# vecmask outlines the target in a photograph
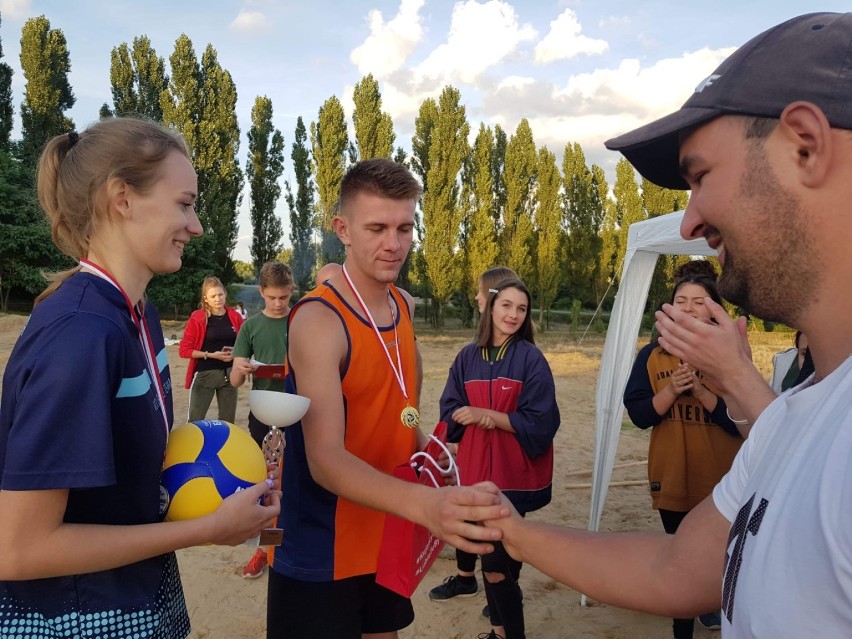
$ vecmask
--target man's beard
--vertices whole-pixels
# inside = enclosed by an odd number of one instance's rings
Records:
[[[722,274],[718,283],[719,292],[725,299],[762,319],[781,322],[795,326],[799,312],[815,299],[819,276],[817,252],[804,223],[806,215],[796,197],[780,185],[766,158],[761,144],[752,143],[748,152],[747,165],[732,206],[741,205],[741,209],[733,214],[752,216],[748,231],[740,227],[743,234],[750,233],[751,249],[739,249],[725,241],[725,260]],[[762,233],[764,245],[757,244],[758,233]]]

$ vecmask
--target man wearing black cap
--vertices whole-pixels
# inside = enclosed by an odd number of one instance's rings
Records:
[[[676,534],[600,534],[549,526],[512,517],[488,523],[503,528],[505,548],[516,558],[600,601],[668,616],[685,617],[721,606],[723,638],[852,637],[852,351],[852,23],[852,13],[801,15],[748,41],[701,84],[678,112],[607,143],[608,148],[621,151],[645,178],[663,186],[693,190],[680,232],[686,238],[704,237],[718,251],[723,270],[718,289],[726,298],[760,317],[794,326],[808,334],[816,375],[769,405],[756,422],[731,469],[708,498],[688,515]],[[685,347],[688,335],[731,328],[704,325],[666,306],[656,322],[669,348]],[[741,370],[753,368],[744,353]]]

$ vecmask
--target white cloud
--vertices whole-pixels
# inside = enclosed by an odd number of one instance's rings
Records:
[[[596,162],[605,166],[613,163],[617,156],[606,151],[602,145],[605,140],[638,127],[678,109],[691,94],[700,80],[713,71],[734,49],[713,50],[705,48],[676,58],[663,59],[646,68],[636,59],[623,60],[616,68],[598,69],[592,72],[569,77],[560,87],[552,82],[531,77],[512,76],[505,78],[483,97],[481,111],[485,114],[498,114],[487,118],[512,133],[522,117],[528,119],[538,145],[546,145],[560,156],[566,142],[579,142],[586,153],[588,162]]]
[[[21,19],[29,17],[33,14],[31,0],[0,0],[0,13],[3,18],[16,19]]]
[[[454,5],[447,42],[437,47],[415,70],[415,76],[436,79],[443,83],[457,81],[470,84],[475,82],[480,75],[515,52],[519,44],[536,38],[536,31],[528,24],[520,25],[514,8],[506,2],[496,0],[480,3],[475,0],[465,0]]]
[[[599,55],[607,51],[610,45],[604,40],[591,38],[581,34],[582,28],[574,11],[568,8],[550,23],[550,32],[535,46],[535,62],[539,64],[546,64],[554,61],[573,58],[581,54],[590,55]]]
[[[239,32],[252,34],[269,30],[270,26],[270,22],[263,13],[255,11],[248,11],[243,9],[229,25],[229,29]]]
[[[423,30],[419,13],[426,0],[401,0],[398,12],[389,22],[385,22],[380,10],[371,10],[367,18],[369,24],[370,34],[362,44],[351,52],[350,59],[363,74],[371,73],[379,79],[385,78],[402,66],[423,36]]]
[[[619,112],[628,113],[639,119],[658,117],[678,108],[689,97],[697,83],[719,65],[734,49],[712,50],[706,47],[697,51],[684,54],[680,57],[660,60],[652,66],[643,68],[639,60],[633,59],[623,60],[616,69],[599,69],[590,73],[573,76],[556,96],[567,98],[584,112],[605,113]]]

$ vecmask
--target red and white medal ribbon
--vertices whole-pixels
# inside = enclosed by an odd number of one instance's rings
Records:
[[[164,431],[167,439],[169,432],[169,427],[164,390],[157,363],[152,339],[145,320],[144,309],[141,303],[134,306],[124,289],[107,271],[90,261],[81,258],[80,265],[111,284],[121,293],[125,301],[130,317],[137,329],[140,342],[145,357],[148,370],[160,405],[164,426]]]
[[[366,316],[385,354],[407,404],[401,414],[401,420],[404,426],[415,429],[419,424],[419,412],[411,406],[405,383],[400,353],[401,349],[398,339],[397,327],[394,315],[394,310],[390,299],[391,295],[389,289],[387,292],[393,327],[397,361],[395,365],[388,348],[382,337],[377,325],[359,292],[350,277],[344,263],[342,270],[345,280],[355,296],[362,310]]]

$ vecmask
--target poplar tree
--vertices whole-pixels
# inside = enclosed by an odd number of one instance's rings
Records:
[[[439,326],[443,325],[442,308],[456,288],[461,275],[457,237],[462,221],[462,210],[460,206],[458,179],[464,159],[469,151],[467,141],[469,129],[464,106],[460,104],[460,92],[451,85],[443,89],[438,102],[437,116],[432,130],[429,154],[428,189],[423,194],[423,254],[435,304],[434,325]]]
[[[76,103],[68,78],[71,66],[65,36],[60,29],[51,29],[50,23],[44,15],[26,21],[22,30],[20,61],[26,83],[21,111],[22,126],[21,159],[27,167],[35,168],[41,150],[48,139],[58,134],[71,131],[74,127],[73,121],[64,114]]]
[[[309,290],[316,252],[312,240],[314,227],[313,216],[314,203],[311,170],[310,152],[307,146],[307,133],[301,115],[297,119],[291,154],[295,175],[296,193],[294,198],[289,182],[285,182],[286,198],[290,212],[290,237],[293,253],[291,264],[295,282],[301,292]]]
[[[160,103],[163,114],[163,122],[175,129],[181,134],[191,151],[194,159],[197,154],[198,127],[201,118],[202,98],[201,92],[202,86],[201,71],[193,45],[188,36],[183,34],[176,39],[174,51],[170,57],[171,75],[167,90],[161,92]]]
[[[168,89],[168,79],[165,72],[165,60],[157,56],[148,37],[144,35],[134,38],[131,50],[125,42],[112,49],[111,57],[110,78],[113,100],[113,106],[104,105],[101,110],[101,117],[115,115],[138,114],[156,121],[163,121],[163,112],[161,104],[161,94]]]
[[[6,62],[0,62],[0,151],[8,151],[10,146],[10,137],[13,126],[13,114],[14,112],[12,100],[12,82],[13,70]],[[2,43],[0,43],[0,60],[3,56]]]
[[[251,117],[252,125],[248,133],[249,146],[246,167],[246,175],[250,189],[251,206],[250,211],[253,232],[250,250],[253,260],[255,272],[258,274],[263,264],[272,259],[280,252],[283,233],[281,221],[275,212],[276,205],[281,193],[281,187],[278,182],[284,170],[284,139],[280,131],[273,126],[273,104],[267,96],[257,96],[252,110]]]
[[[312,168],[316,182],[318,198],[317,206],[322,234],[321,255],[323,263],[344,261],[345,255],[342,244],[332,229],[332,221],[336,214],[340,187],[346,166],[346,155],[349,141],[343,108],[337,97],[333,96],[326,100],[319,110],[317,122],[310,125],[312,152]]]
[[[115,115],[119,116],[135,112],[138,100],[136,95],[135,76],[129,49],[126,43],[122,43],[118,47],[114,47],[111,53],[110,80],[113,105],[111,109],[105,104],[101,114],[109,116]]]
[[[499,253],[499,246],[497,234],[492,214],[493,204],[493,188],[492,161],[494,149],[494,139],[492,130],[481,123],[473,148],[471,159],[466,168],[465,184],[469,185],[469,196],[467,200],[470,214],[468,224],[467,242],[464,253],[467,257],[467,268],[466,277],[469,302],[475,307],[474,299],[478,290],[478,280],[484,271],[496,265]]]
[[[599,198],[599,192],[594,180],[593,172],[586,165],[583,150],[578,143],[568,143],[565,148],[563,159],[564,189],[564,216],[565,226],[568,232],[566,240],[565,265],[567,287],[574,299],[579,299],[583,303],[588,304],[597,302],[596,288],[600,263],[601,241],[600,232],[604,217],[603,204]]]
[[[198,175],[199,207],[207,224],[207,228],[214,241],[214,259],[223,281],[228,283],[234,276],[232,256],[238,238],[239,226],[237,219],[238,209],[241,202],[244,177],[238,158],[240,135],[236,112],[237,90],[230,73],[219,65],[216,50],[209,43],[201,58],[202,98],[196,151],[196,170]]]
[[[493,191],[493,197],[492,216],[497,234],[499,238],[502,234],[507,197],[506,195],[505,164],[506,151],[508,140],[506,132],[497,124],[494,128],[494,149],[492,154],[491,167]],[[501,261],[505,263],[508,257],[504,255]]]
[[[532,273],[533,228],[532,219],[535,203],[535,194],[537,175],[537,152],[531,129],[527,120],[523,118],[509,140],[506,148],[504,172],[506,188],[506,199],[502,243],[507,265],[514,270],[522,279],[527,280]]]
[[[424,193],[428,190],[428,176],[430,167],[429,154],[432,143],[432,134],[437,117],[438,106],[434,98],[428,98],[422,102],[415,120],[415,133],[412,139],[412,153],[410,162],[411,170],[418,176],[423,187]],[[425,313],[429,318],[429,300],[431,296],[431,285],[428,278],[425,260],[423,252],[423,240],[425,232],[423,226],[423,219],[419,208],[415,213],[415,228],[416,238],[408,260],[411,265],[410,272],[420,285],[422,295],[426,301],[424,309]]]
[[[411,167],[415,174],[419,177],[425,193],[428,188],[428,177],[430,166],[429,160],[433,131],[438,115],[438,106],[434,98],[427,98],[421,105],[415,120],[415,133],[412,139],[412,152]]]
[[[641,184],[643,206],[647,217],[651,218],[670,213],[685,208],[687,203],[687,191],[668,189],[657,185],[643,178]],[[655,309],[670,299],[671,290],[674,284],[674,274],[678,266],[690,258],[686,256],[660,255],[655,266],[648,297],[649,308]]]
[[[622,158],[616,165],[616,179],[613,190],[615,200],[616,218],[618,226],[618,232],[617,236],[618,242],[615,263],[615,270],[616,278],[620,281],[621,271],[627,246],[628,230],[632,223],[645,219],[643,206],[633,167],[626,159]]]
[[[617,257],[617,234],[616,209],[613,202],[609,197],[609,189],[604,170],[598,164],[592,164],[593,181],[598,193],[598,199],[601,203],[603,215],[599,236],[601,241],[598,262],[598,282],[596,290],[596,297],[599,301],[605,294],[609,286],[615,282],[615,261]]]
[[[204,228],[204,235],[188,244],[184,253],[183,266],[179,274],[159,275],[152,284],[151,297],[158,305],[173,308],[176,313],[189,301],[191,305],[198,296],[198,286],[204,276],[215,273],[227,284],[234,276],[232,254],[238,231],[237,214],[244,177],[238,163],[239,135],[235,111],[237,93],[230,74],[218,64],[215,50],[208,44],[200,65],[190,38],[183,34],[177,38],[170,60],[171,74],[168,89],[159,95],[164,123],[179,132],[187,143],[198,177],[199,197],[195,207]]]
[[[538,154],[538,178],[536,218],[536,275],[533,287],[537,294],[539,305],[539,325],[549,327],[549,310],[557,296],[560,277],[560,257],[562,210],[560,199],[561,179],[554,154],[542,145]]]
[[[353,120],[358,156],[361,160],[379,157],[389,158],[393,155],[395,137],[392,120],[389,114],[381,111],[382,101],[378,83],[371,74],[369,74],[354,86],[353,99],[354,103]]]

